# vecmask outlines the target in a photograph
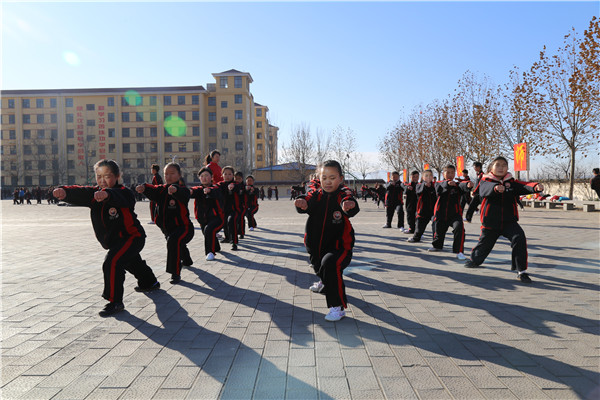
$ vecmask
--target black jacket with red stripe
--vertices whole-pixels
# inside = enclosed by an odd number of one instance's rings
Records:
[[[493,229],[502,229],[506,224],[515,223],[519,220],[517,201],[520,195],[535,193],[534,187],[539,183],[533,182],[516,181],[509,172],[504,178],[499,178],[490,173],[483,176],[479,186],[479,194],[482,198],[480,219],[484,228]],[[495,187],[499,185],[504,185],[506,190],[502,193],[496,192]]]
[[[156,203],[155,214],[155,223],[161,229],[163,233],[167,234],[173,231],[180,226],[188,226],[192,225],[189,214],[188,205],[190,197],[190,191],[186,186],[175,184],[169,184],[157,185],[145,184],[144,196]],[[171,186],[176,186],[177,190],[174,194],[170,195],[167,190]]]
[[[415,192],[418,199],[417,202],[417,218],[431,218],[433,215],[437,197],[434,184],[432,183],[428,186],[426,186],[425,181],[416,185]]]
[[[407,207],[418,204],[417,203],[417,195],[415,189],[418,184],[417,182],[409,181],[411,182],[406,182],[402,183],[402,187],[405,193],[406,197],[406,203]],[[408,187],[412,187],[409,190]]]
[[[349,194],[347,188],[342,185],[334,192],[330,193],[325,192],[322,188],[305,195],[298,197],[303,198],[308,202],[308,208],[304,210],[297,208],[298,213],[305,213],[309,214],[306,224],[304,242],[308,252],[321,257],[327,253],[336,250],[352,250],[355,239],[353,227],[349,219],[354,216],[359,212],[358,202]],[[346,213],[341,207],[341,203],[347,200],[351,200],[355,202],[355,207]]]
[[[246,200],[246,208],[249,209],[253,210],[258,208],[258,197],[259,191],[253,186],[245,186]]]
[[[320,179],[316,178],[310,180],[307,185],[307,193],[310,193],[317,190],[321,188],[321,184]]]
[[[394,207],[398,205],[403,205],[403,194],[404,190],[400,181],[395,182],[390,180],[385,187],[386,191],[385,196],[385,207]]]
[[[104,249],[108,249],[124,239],[131,237],[146,237],[145,232],[140,223],[134,211],[135,203],[135,197],[132,191],[128,188],[118,184],[111,188],[102,189],[97,186],[61,186],[65,191],[67,195],[65,201],[72,204],[90,207],[90,211],[93,228],[97,239]],[[94,198],[94,193],[101,190],[106,192],[109,196],[105,201],[97,202]]]
[[[194,209],[195,217],[200,224],[204,225],[215,219],[222,221],[224,221],[223,198],[221,191],[217,185],[211,185],[205,186],[201,185],[201,186],[192,187],[191,198],[195,198],[194,205]],[[210,189],[209,193],[203,193],[206,188]]]
[[[460,203],[461,196],[465,193],[469,191],[468,182],[463,182],[459,183],[455,181],[456,185],[455,186],[449,185],[450,180],[445,180],[436,182],[435,187],[437,198],[434,210],[434,218],[438,220],[448,220],[459,217],[462,219],[462,210]]]
[[[479,194],[479,185],[484,175],[484,174],[481,170],[477,175],[472,194],[474,195]]]
[[[234,213],[239,213],[242,211],[243,203],[243,195],[244,187],[243,183],[236,183],[232,180],[227,182],[223,181],[220,182],[216,185],[220,188],[223,198],[223,206],[225,215],[229,215]],[[233,182],[234,186],[232,190],[229,189],[229,185]]]
[[[158,185],[163,184],[163,180],[161,176],[158,173],[153,175],[152,182],[153,185]]]

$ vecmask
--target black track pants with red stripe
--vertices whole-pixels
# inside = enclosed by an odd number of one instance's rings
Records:
[[[407,201],[406,204],[406,217],[407,221],[410,231],[415,232],[416,224],[416,223],[417,201]]]
[[[211,253],[215,254],[221,250],[220,244],[216,236],[223,226],[224,222],[220,219],[215,218],[208,222],[207,224],[201,225],[202,231],[204,235],[205,255]]]
[[[425,231],[425,230],[427,226],[431,220],[431,216],[420,216],[416,218],[416,225],[413,237],[416,240],[420,240]]]
[[[252,228],[256,228],[257,226],[256,220],[255,220],[254,216],[257,212],[258,210],[258,206],[253,207],[255,208],[249,208],[246,214],[246,217],[248,221],[248,226]]]
[[[467,210],[465,218],[469,221],[471,221],[474,213],[477,209],[481,202],[481,198],[478,194],[474,194],[469,204],[469,206]]]
[[[182,262],[186,265],[192,265],[192,261],[190,255],[187,245],[192,239],[194,235],[194,230],[193,225],[189,224],[189,225],[180,226],[165,236],[167,240],[167,260],[166,271],[174,275],[181,275],[181,268]]]
[[[343,271],[350,263],[352,256],[352,250],[335,250],[325,254],[322,258],[319,265],[314,265],[318,275],[325,286],[324,290],[326,298],[327,307],[335,307],[340,306],[347,308],[347,301],[345,287],[343,280]]]
[[[434,238],[432,242],[432,246],[439,249],[443,249],[444,239],[449,227],[452,227],[454,239],[453,242],[453,253],[460,253],[464,252],[464,247],[465,233],[463,221],[461,215],[457,215],[447,221],[434,218],[433,226],[434,230]]]
[[[226,216],[226,222],[227,226],[226,233],[226,238],[230,239],[231,243],[236,244],[240,241],[238,236],[239,234],[239,215],[236,211]]]
[[[398,218],[397,227],[400,228],[404,227],[404,212],[403,205],[401,204],[396,204],[398,205],[386,206],[386,225],[391,226],[394,214],[395,212],[398,216]]]
[[[131,237],[111,247],[106,256],[103,264],[104,286],[102,297],[111,302],[123,302],[123,286],[125,279],[125,271],[131,273],[137,280],[139,288],[147,288],[154,284],[157,280],[152,270],[141,257],[140,253],[144,246],[145,242],[145,238],[141,237]]]
[[[486,229],[482,227],[479,241],[472,251],[471,259],[476,265],[481,265],[487,257],[493,248],[498,238],[502,236],[506,238],[510,241],[512,249],[512,270],[523,271],[527,269],[527,247],[525,233],[518,223],[511,223],[506,225],[501,229]]]
[[[245,218],[246,214],[246,210],[242,211],[243,212],[238,213],[238,231],[239,235],[244,236],[245,234],[245,226],[246,220]]]

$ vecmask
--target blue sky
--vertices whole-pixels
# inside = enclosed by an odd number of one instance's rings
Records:
[[[2,89],[19,89],[203,85],[214,81],[211,74],[234,68],[251,74],[254,80],[251,90],[257,102],[269,106],[273,123],[281,128],[279,140],[286,141],[290,130],[299,123],[309,124],[312,129],[331,130],[338,124],[356,131],[360,152],[377,152],[376,140],[395,124],[405,111],[450,94],[466,70],[488,75],[497,84],[504,83],[513,64],[527,70],[544,46],[555,50],[572,27],[583,33],[593,15],[598,15],[598,2],[585,2],[405,2],[211,3],[197,2],[175,3],[134,2],[42,3],[4,2],[2,6]],[[65,51],[75,54],[69,64],[64,56]]]

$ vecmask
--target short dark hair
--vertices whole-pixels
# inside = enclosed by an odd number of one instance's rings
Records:
[[[457,170],[456,169],[456,167],[454,165],[450,164],[446,165],[443,169],[443,171],[445,171],[449,169]]]
[[[393,170],[392,175],[397,174],[395,175],[400,175],[398,171],[394,171]]]
[[[99,161],[94,165],[94,170],[95,170],[100,167],[108,167],[112,173],[116,176],[120,176],[120,168],[117,162],[111,159],[103,159]]]
[[[341,166],[339,162],[334,160],[328,160],[324,162],[322,166],[323,168],[328,167],[335,168],[337,169],[340,176],[343,176],[343,171]]]
[[[213,175],[213,171],[209,168],[208,167],[204,167],[199,170],[198,175],[199,176],[204,172],[208,172],[211,176]]]
[[[246,180],[249,179],[255,180],[254,176],[252,175],[248,175],[246,178]]]
[[[475,167],[482,168],[483,166],[484,165],[480,162],[477,162],[477,161],[473,163],[473,167]]]
[[[222,168],[222,172],[224,172],[226,170],[230,170],[232,173],[233,174],[235,173],[235,169],[231,166],[226,166]]]
[[[165,170],[170,167],[174,167],[178,172],[181,176],[181,168],[179,164],[175,162],[171,162],[166,165],[165,166]]]
[[[467,175],[469,171],[467,169],[463,169],[462,172],[463,173],[467,173]]]
[[[238,176],[243,178],[244,175],[243,174],[241,171],[236,171],[234,174],[234,176],[238,177]]]
[[[160,170],[160,166],[157,164],[152,164],[151,167],[151,169],[158,172]]]
[[[205,160],[206,164],[209,164],[211,162],[213,157],[218,154],[218,155],[222,155],[221,154],[216,148],[215,150],[211,151],[209,155],[207,155]]]
[[[411,175],[412,176],[420,174],[419,173],[419,171],[416,171],[416,170],[412,172]]]
[[[598,174],[600,174],[600,168],[594,168],[593,171],[593,173]]]

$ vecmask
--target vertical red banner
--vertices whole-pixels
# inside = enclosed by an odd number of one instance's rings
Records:
[[[515,144],[514,147],[514,171],[528,171],[528,154],[527,143],[523,143]]]
[[[407,182],[407,169],[403,169],[403,182]]]
[[[426,170],[430,169],[430,168],[429,164],[424,164],[424,170]]]
[[[460,175],[465,168],[464,157],[465,156],[459,156],[456,158],[457,170],[457,175],[461,176]]]
[[[387,172],[387,181],[388,183],[391,179],[391,173],[389,172]]]

